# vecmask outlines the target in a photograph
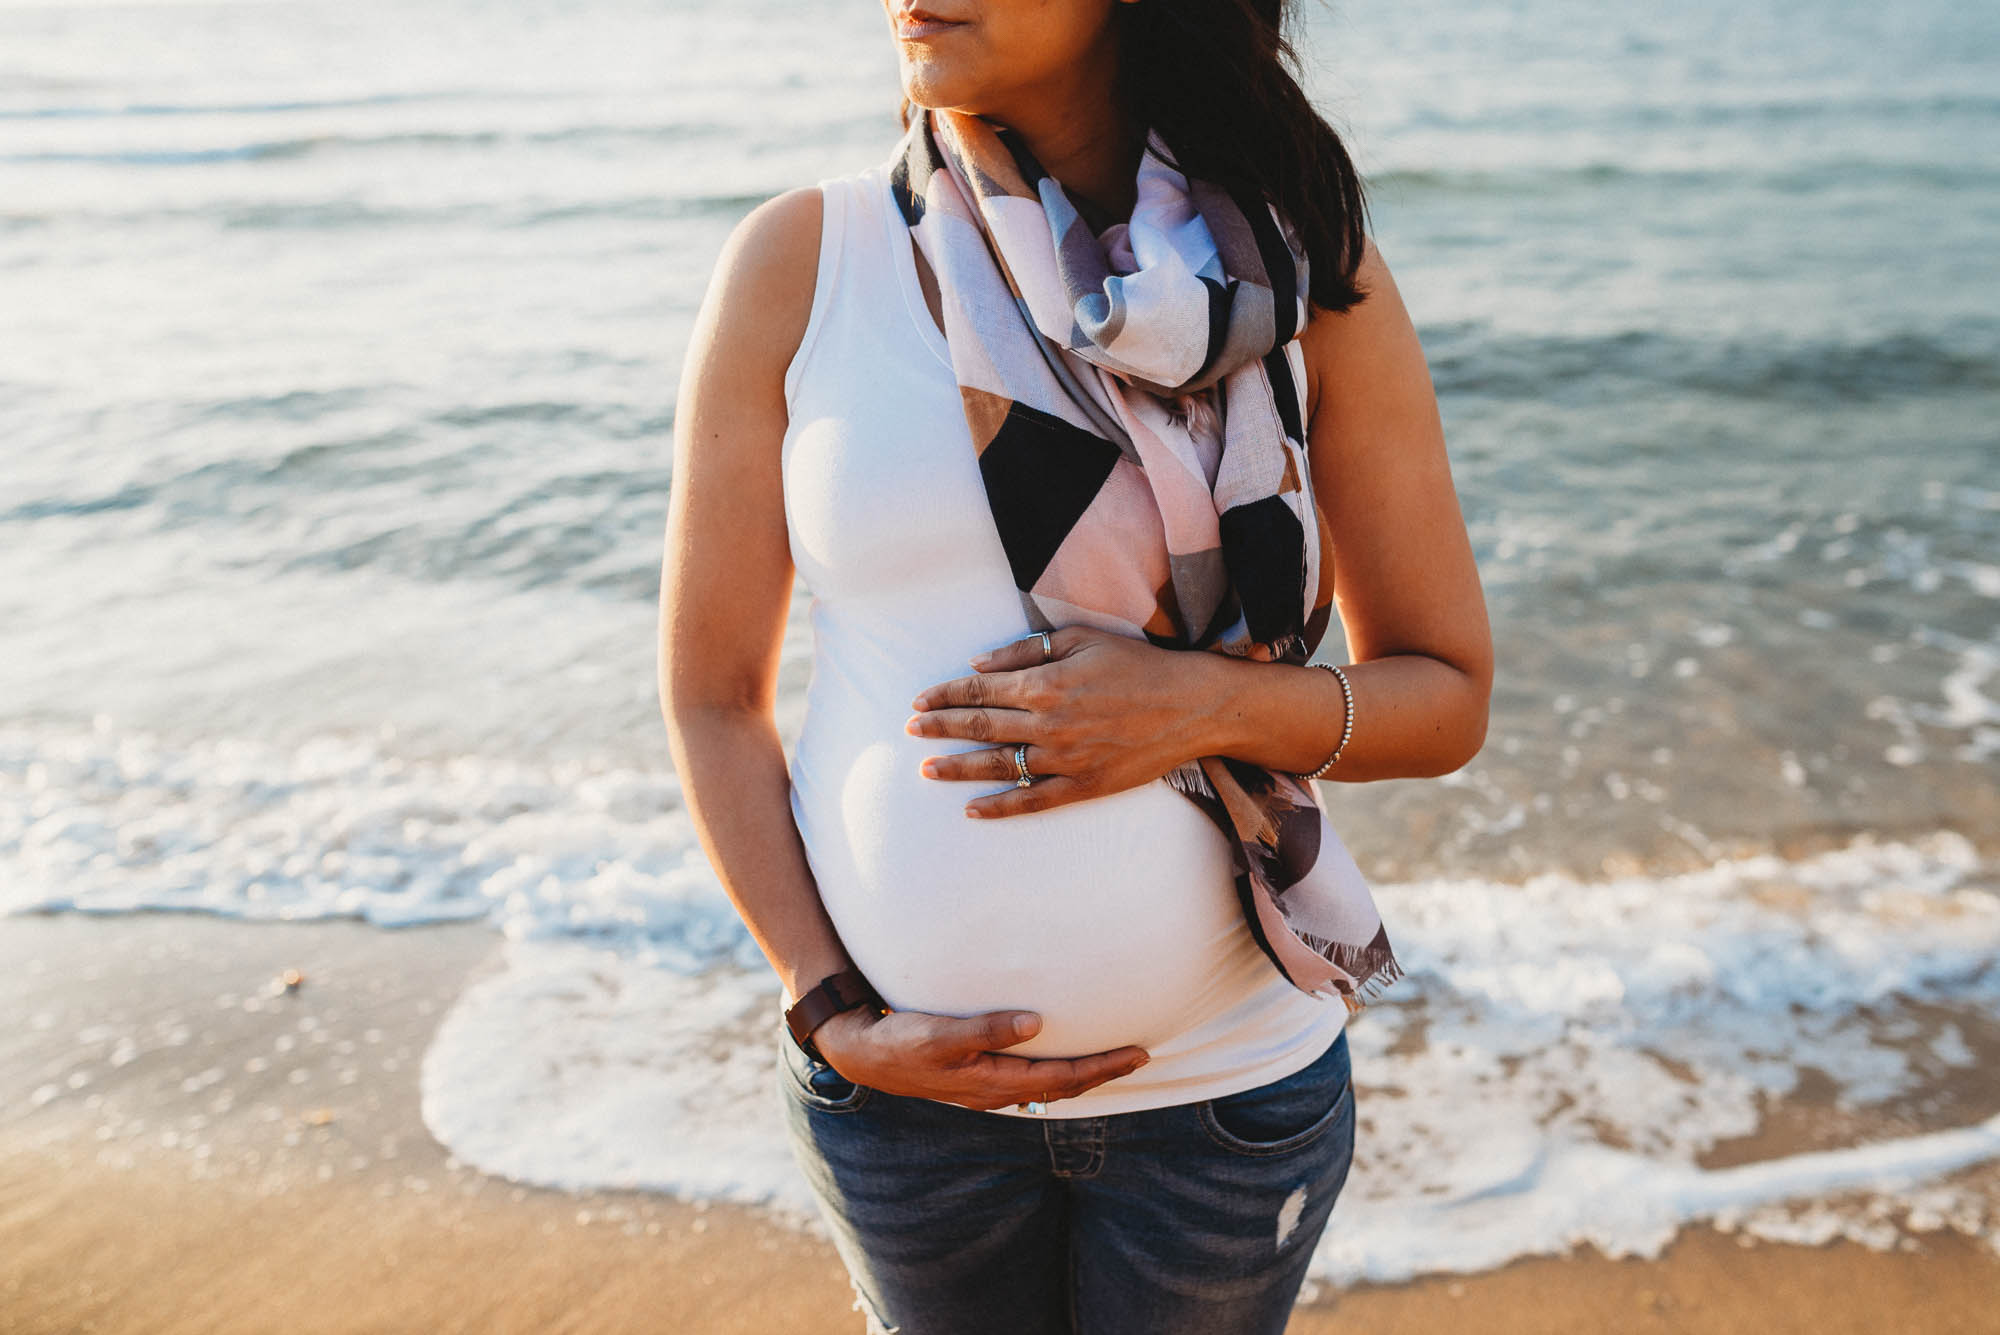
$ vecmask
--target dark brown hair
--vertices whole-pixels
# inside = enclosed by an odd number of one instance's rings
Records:
[[[1178,171],[1268,199],[1298,229],[1308,256],[1311,301],[1336,313],[1359,303],[1367,292],[1355,283],[1367,232],[1367,204],[1362,180],[1338,134],[1316,110],[1297,81],[1298,54],[1283,33],[1288,0],[1143,0],[1112,5],[1121,51],[1116,96],[1135,124],[1157,129]],[[905,130],[911,123],[911,103],[904,97],[898,111]]]

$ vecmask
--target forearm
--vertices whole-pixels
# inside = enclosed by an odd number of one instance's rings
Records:
[[[1442,775],[1465,765],[1483,745],[1487,725],[1488,689],[1470,674],[1436,657],[1405,653],[1342,666],[1354,695],[1354,727],[1338,762],[1322,776],[1325,780],[1352,782]],[[1341,742],[1347,709],[1340,682],[1324,668],[1253,660],[1207,651],[1191,651],[1196,701],[1193,722],[1198,755],[1221,754],[1296,774],[1317,769]]]
[[[667,716],[670,748],[696,832],[729,897],[793,1001],[823,978],[852,963],[820,899],[789,804],[789,781],[781,744],[768,714],[746,709],[681,707]]]

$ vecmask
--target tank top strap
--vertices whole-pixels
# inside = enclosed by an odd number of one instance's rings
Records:
[[[784,380],[784,393],[788,404],[796,405],[800,379],[811,357],[842,277],[842,256],[848,245],[851,232],[849,217],[855,202],[851,176],[823,178],[816,184],[821,196],[822,217],[815,285],[808,321],[795,354],[788,365]]]
[[[835,403],[856,393],[856,386],[880,382],[885,372],[951,380],[949,354],[927,308],[916,276],[915,252],[890,195],[887,161],[856,172],[820,179],[823,214],[817,282],[808,323],[784,381],[787,405],[803,412],[821,390]]]

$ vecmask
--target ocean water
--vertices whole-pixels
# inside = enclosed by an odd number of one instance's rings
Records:
[[[1563,0],[1311,7],[1303,43],[1316,93],[1371,182],[1373,231],[1425,341],[1500,659],[1487,749],[1453,776],[1328,789],[1343,836],[1371,878],[1410,975],[1353,1023],[1360,1124],[1357,1166],[1313,1270],[1333,1282],[1485,1267],[1578,1243],[1648,1255],[1697,1218],[1765,1236],[1896,1244],[1937,1227],[2000,1238],[2000,1021],[2000,74],[2000,9],[1934,0],[1893,8],[1770,0],[1627,13]],[[777,987],[708,868],[682,810],[654,691],[655,619],[677,381],[693,314],[727,229],[770,194],[880,160],[897,138],[895,52],[875,3],[5,3],[0,29],[0,913],[182,909],[252,918],[483,919],[507,936],[512,967],[465,996],[424,1061],[426,1121],[465,1160],[528,1182],[636,1186],[764,1203],[812,1225],[770,1101],[769,1028]],[[810,652],[799,589],[781,686],[780,729],[794,736]]]

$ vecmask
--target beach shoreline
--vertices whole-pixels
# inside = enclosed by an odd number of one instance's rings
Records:
[[[763,201],[881,163],[898,139],[899,49],[867,7],[732,5],[66,4],[0,5],[0,242],[9,296],[0,431],[14,448],[0,514],[0,1332],[852,1332],[865,1325],[788,1144],[778,981],[716,860],[662,729],[663,547],[682,482],[680,388],[732,236]],[[1298,10],[1299,88],[1340,133],[1426,370],[1495,663],[1483,746],[1454,771],[1383,780],[1343,762],[1318,786],[1332,827],[1375,900],[1402,977],[1349,1021],[1357,1150],[1291,1325],[1294,1331],[2000,1333],[2000,319],[1986,283],[2000,220],[2000,6],[1918,2],[1889,9],[1446,4]],[[871,559],[929,578],[935,545],[870,524],[802,545],[770,648],[769,721],[790,760],[848,664],[822,653]],[[956,878],[893,887],[957,954],[1004,970],[988,988],[878,981],[912,1009],[1071,1008],[1098,958],[1021,983],[1076,887],[1024,876],[1011,914],[955,913]],[[1387,604],[1429,584],[1434,545],[1390,563],[1367,536],[1331,531],[1343,595],[1312,657],[1331,665],[1429,649],[1435,619]],[[862,768],[837,776],[851,856],[887,885]],[[869,389],[913,404],[937,360],[915,343]],[[806,506],[854,500],[844,470],[787,467]],[[1232,908],[1224,883],[1178,876],[1151,891]],[[1361,696],[1355,739],[1418,701]],[[815,407],[792,443],[838,444],[841,422]]]
[[[0,932],[0,977],[8,1013],[29,1018],[0,1047],[6,1099],[0,1119],[0,1330],[35,1335],[63,1332],[568,1331],[859,1332],[846,1275],[829,1245],[758,1208],[630,1190],[568,1191],[515,1184],[462,1163],[425,1130],[419,1084],[422,1053],[455,995],[498,965],[502,941],[480,923],[384,930],[351,922],[266,923],[160,912],[100,920],[78,914],[14,916]],[[1462,1329],[1475,1311],[1482,1331],[2000,1331],[2000,1258],[1978,1240],[1945,1230],[1885,1252],[1844,1240],[1818,1247],[1775,1244],[1701,1225],[1685,1228],[1657,1260],[1605,1258],[1587,1246],[1566,1257],[1526,1257],[1481,1275],[1435,1275],[1396,1285],[1310,1286],[1291,1331]],[[135,1029],[175,1041],[86,1064],[78,1055]]]

